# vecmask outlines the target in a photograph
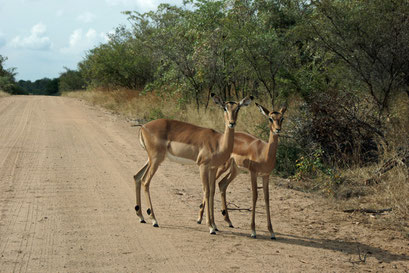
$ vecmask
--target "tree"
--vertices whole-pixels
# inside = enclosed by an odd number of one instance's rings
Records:
[[[58,95],[60,90],[59,89],[59,78],[54,78],[47,82],[45,86],[45,95]]]
[[[229,24],[230,28],[230,32],[233,37],[235,44],[240,45],[242,54],[242,61],[248,66],[252,68],[253,76],[256,83],[262,87],[271,100],[273,107],[280,92],[280,81],[283,81],[287,73],[287,62],[293,50],[293,45],[289,37],[290,30],[296,25],[296,18],[290,11],[293,1],[281,1],[277,0],[263,1],[243,1],[232,1],[232,7],[229,12],[232,24]]]
[[[157,63],[155,79],[153,83],[153,87],[162,87],[176,83],[182,92],[182,97],[189,100],[192,96],[199,108],[201,95],[204,88],[203,83],[200,79],[193,56],[194,52],[194,45],[197,34],[195,30],[191,28],[191,15],[192,11],[167,4],[161,4],[156,12],[150,12],[142,14],[135,12],[126,12],[128,19],[133,24],[133,34],[138,42],[142,44],[146,50],[152,51],[153,59]]]
[[[4,68],[4,64],[7,59],[7,57],[2,57],[4,56],[0,55],[0,90],[2,90],[9,93],[17,93],[16,82],[15,83],[16,68],[10,68],[6,69]]]
[[[143,88],[147,82],[151,80],[153,72],[151,58],[149,52],[145,50],[139,41],[132,37],[130,33],[123,27],[118,27],[115,33],[110,36],[109,42],[90,50],[86,56],[85,60],[79,64],[79,70],[82,76],[88,85],[95,86],[100,86],[108,88],[115,87],[125,87],[131,89]]]
[[[64,67],[65,71],[61,73],[60,74],[58,85],[58,88],[60,92],[67,91],[80,90],[85,88],[85,82],[80,72],[76,70],[72,70],[66,67]]]
[[[313,2],[316,8],[310,24],[318,45],[330,51],[345,64],[346,68],[350,70],[350,78],[351,82],[357,77],[362,85],[357,87],[361,89],[364,87],[374,99],[380,112],[388,109],[391,97],[396,94],[405,91],[409,95],[408,87],[409,55],[409,2],[405,0],[384,1],[380,0],[364,0],[360,1],[350,0],[318,0]]]

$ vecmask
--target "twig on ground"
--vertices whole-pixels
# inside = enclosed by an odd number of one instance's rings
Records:
[[[227,208],[229,210],[236,210],[240,211],[244,210],[247,211],[251,211],[251,209],[249,208],[241,208],[235,204],[233,203],[228,203]],[[231,205],[235,206],[235,208],[232,208],[228,206]]]
[[[343,210],[343,212],[350,213],[356,212],[367,213],[379,214],[380,213],[392,211],[392,208],[389,208],[385,209],[381,209],[377,210],[371,209],[351,209]]]
[[[251,211],[251,209],[249,208],[228,208],[226,209],[231,210],[246,211]]]

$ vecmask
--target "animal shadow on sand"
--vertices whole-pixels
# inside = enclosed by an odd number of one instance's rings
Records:
[[[404,254],[394,254],[384,249],[355,241],[321,238],[309,238],[296,235],[280,233],[275,233],[277,237],[276,240],[271,240],[269,236],[262,234],[258,234],[256,239],[251,238],[248,232],[243,232],[236,229],[231,229],[227,230],[220,230],[217,235],[223,237],[240,237],[248,239],[249,241],[262,240],[274,244],[285,244],[331,250],[351,255],[358,255],[364,257],[374,257],[379,261],[388,263],[396,261],[409,261],[409,256]],[[198,232],[205,232],[200,226],[196,227],[166,225],[161,228],[168,229],[183,229]],[[208,236],[207,231],[205,236]]]

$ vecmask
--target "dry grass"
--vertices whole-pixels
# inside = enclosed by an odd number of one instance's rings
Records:
[[[380,181],[369,186],[367,183],[368,179],[373,177],[375,172],[382,166],[382,163],[371,166],[362,168],[355,168],[343,171],[343,175],[350,183],[356,187],[360,187],[363,191],[358,197],[361,207],[365,205],[373,209],[376,209],[388,207],[388,208],[392,207],[399,216],[405,217],[409,217],[409,172],[407,167],[403,163],[382,175]]]
[[[0,98],[2,97],[6,97],[11,95],[10,94],[5,92],[1,90],[0,91]]]
[[[379,176],[377,175],[387,161],[394,158],[400,158],[401,151],[409,148],[409,100],[407,96],[399,96],[394,102],[388,118],[388,128],[385,133],[388,145],[381,141],[379,145],[384,152],[379,163],[367,167],[359,168],[358,167],[344,170],[342,174],[352,186],[347,187],[349,191],[357,189],[363,193],[348,200],[341,201],[339,204],[341,208],[360,208],[379,209],[392,208],[393,211],[384,216],[380,216],[375,223],[381,228],[387,226],[401,231],[407,239],[409,236],[409,170],[407,164],[399,160],[397,166]],[[369,185],[366,184],[374,178],[377,178]]]
[[[139,91],[122,89],[123,90],[109,91],[94,90],[86,91],[76,91],[63,93],[64,96],[85,100],[93,105],[101,106],[117,114],[122,115],[128,119],[141,123],[160,118],[168,118],[180,120],[206,127],[213,128],[220,131],[224,131],[223,111],[211,101],[207,109],[200,108],[198,112],[195,105],[191,104],[180,106],[178,102],[177,98],[171,97],[161,98],[153,93],[143,94]],[[265,119],[259,112],[256,107],[243,107],[240,111],[237,129],[255,134],[258,125]]]

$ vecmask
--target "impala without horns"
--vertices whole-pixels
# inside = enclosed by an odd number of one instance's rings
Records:
[[[269,176],[275,166],[279,132],[281,131],[281,126],[284,119],[283,116],[287,107],[283,107],[278,111],[270,111],[264,107],[256,103],[261,113],[268,118],[270,134],[268,143],[246,133],[240,132],[236,132],[234,136],[234,142],[233,151],[230,159],[222,166],[217,170],[216,179],[220,177],[223,173],[227,173],[220,181],[218,185],[220,190],[222,203],[222,213],[226,222],[233,228],[231,220],[230,220],[226,203],[226,191],[228,186],[238,174],[237,166],[246,169],[250,171],[252,192],[252,211],[251,228],[252,230],[251,237],[256,238],[255,219],[255,212],[258,195],[257,186],[257,177],[261,176],[263,180],[263,188],[267,219],[267,227],[270,233],[270,238],[275,240],[275,235],[272,227],[270,214],[269,199]],[[205,201],[200,207],[198,223],[202,220]]]
[[[144,189],[147,206],[148,206],[147,213],[151,217],[153,226],[158,228],[158,225],[152,205],[149,188],[151,180],[161,163],[167,158],[172,161],[184,164],[191,163],[199,166],[203,192],[203,199],[207,207],[206,222],[211,234],[216,234],[217,228],[214,221],[214,204],[215,182],[217,169],[224,164],[229,159],[233,149],[234,137],[234,129],[240,108],[249,105],[254,97],[249,97],[245,98],[239,102],[225,102],[213,94],[211,94],[212,98],[216,104],[224,110],[225,130],[223,134],[214,130],[179,121],[166,119],[161,119],[155,120],[141,126],[139,138],[142,146],[147,152],[148,156],[148,160],[145,164],[134,177],[136,188],[136,202],[135,211],[141,222],[146,223],[142,214],[141,197],[141,185]]]

